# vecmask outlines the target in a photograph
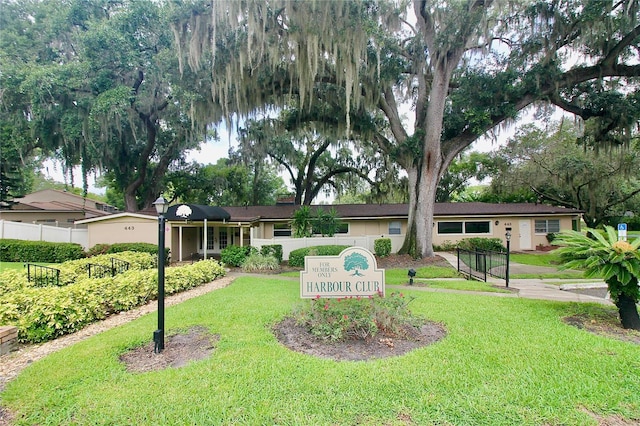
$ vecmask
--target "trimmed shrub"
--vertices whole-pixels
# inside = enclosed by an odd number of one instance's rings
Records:
[[[289,258],[289,266],[296,267],[304,267],[304,258],[308,255],[338,255],[344,250],[351,246],[341,245],[325,245],[323,246],[319,246],[307,247],[294,250],[290,253]]]
[[[68,260],[79,259],[85,257],[84,251],[81,245],[74,243],[57,243],[42,241],[33,241],[9,239],[2,239],[0,242],[0,261],[15,262],[29,262],[60,263]]]
[[[382,238],[374,240],[374,250],[376,255],[380,257],[385,257],[391,254],[392,245],[390,238]]]
[[[221,251],[221,262],[227,266],[238,267],[242,265],[246,258],[249,254],[256,250],[255,248],[248,246],[242,247],[235,245],[230,245]]]
[[[282,245],[278,244],[274,244],[276,245],[265,245],[261,247],[260,252],[263,256],[271,256],[275,257],[279,264],[282,263],[283,255],[283,249]]]
[[[23,287],[0,295],[0,324],[13,325],[18,326],[18,341],[36,343],[45,341],[79,330],[86,325],[111,314],[131,309],[157,297],[157,269],[131,269],[114,277],[96,278],[83,277],[64,287]],[[167,295],[182,291],[211,281],[226,274],[224,268],[216,260],[209,260],[186,266],[167,268],[165,275],[165,291]],[[148,257],[154,257],[148,254],[143,254]]]
[[[158,253],[158,245],[149,243],[139,243],[117,243],[113,244],[108,248],[107,253],[118,253],[126,251],[139,252],[150,253],[148,254],[157,255]],[[165,252],[169,249],[165,248]]]
[[[457,247],[464,250],[477,251],[493,251],[502,252],[506,251],[506,247],[503,246],[501,239],[497,238],[484,238],[476,237],[474,238],[467,238],[463,239],[458,243]]]

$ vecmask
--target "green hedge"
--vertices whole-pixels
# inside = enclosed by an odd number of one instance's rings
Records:
[[[54,263],[59,263],[70,260],[79,259],[85,257],[85,253],[81,245],[74,243],[57,243],[41,241],[33,241],[9,239],[0,239],[0,261],[13,262],[31,262]]]
[[[341,245],[326,245],[322,246],[315,246],[302,248],[291,251],[289,258],[289,266],[296,267],[304,267],[304,258],[308,255],[338,255],[344,250],[351,246]]]
[[[0,325],[14,325],[18,327],[18,339],[22,342],[37,343],[53,339],[62,335],[75,332],[92,322],[102,319],[111,314],[131,309],[157,297],[157,269],[131,269],[114,277],[96,278],[83,277],[64,287],[52,287],[34,288],[16,275],[16,271],[8,271],[0,275],[0,282],[10,282],[11,289],[4,284],[4,293],[0,293]],[[224,268],[215,260],[208,260],[185,266],[167,268],[165,272],[165,294],[170,295],[209,282],[225,274]]]
[[[464,250],[477,251],[490,251],[505,252],[507,248],[502,245],[502,240],[498,238],[484,238],[477,237],[473,238],[466,238],[461,240],[457,245],[457,247]]]
[[[137,252],[148,253],[157,257],[158,251],[158,245],[149,243],[143,243],[139,242],[137,243],[117,243],[109,245],[110,244],[97,244],[88,250],[88,257],[104,254],[112,254],[124,252]],[[170,250],[167,246],[165,249],[165,260],[169,261]]]

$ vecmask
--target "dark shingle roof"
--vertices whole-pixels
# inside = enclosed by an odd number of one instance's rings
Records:
[[[559,215],[577,215],[583,212],[579,210],[538,204],[516,203],[435,203],[435,217],[450,216],[497,216],[518,215],[522,216]],[[342,205],[311,205],[312,213],[318,208],[327,210],[333,208],[337,211],[339,217],[345,219],[354,219],[406,218],[408,214],[409,204],[344,204]],[[289,219],[293,216],[294,211],[301,207],[296,205],[278,205],[268,206],[223,207],[231,215],[230,222],[249,222],[258,220],[273,221]]]

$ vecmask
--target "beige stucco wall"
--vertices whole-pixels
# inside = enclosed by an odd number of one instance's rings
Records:
[[[535,233],[535,219],[560,220],[560,230],[571,230],[573,216],[538,216],[534,217],[512,216],[510,217],[491,217],[479,218],[455,217],[437,218],[434,223],[433,234],[433,245],[453,244],[464,238],[478,237],[487,238],[499,238],[506,246],[506,228],[511,226],[511,250],[535,250],[537,245],[549,245],[546,237],[547,233]],[[348,236],[357,237],[365,236],[382,237],[389,237],[389,223],[397,220],[381,219],[379,220],[359,220],[349,221],[349,231]],[[490,221],[490,234],[438,234],[437,223],[441,221]],[[254,238],[273,239],[273,223],[267,223],[259,227],[263,232],[259,234],[254,230]],[[402,237],[406,234],[407,226],[407,220],[400,220]],[[277,237],[273,240],[278,242]],[[342,236],[346,234],[338,234]]]
[[[401,235],[406,232],[407,221],[394,219],[393,220],[385,219],[372,219],[368,220],[356,220],[346,221],[349,225],[349,230],[347,234],[336,234],[339,235],[344,235],[356,237],[365,236],[376,236],[380,237],[389,235],[389,223],[393,221],[399,221],[401,225]],[[267,239],[274,238],[274,223],[264,223],[254,229],[254,236],[257,238],[263,238]]]
[[[454,243],[464,238],[478,237],[489,238],[500,238],[505,246],[506,244],[506,228],[511,226],[511,250],[535,250],[538,245],[548,246],[547,233],[535,233],[535,221],[544,219],[551,220],[560,220],[560,230],[572,230],[572,216],[544,216],[530,217],[514,216],[510,217],[476,218],[470,219],[458,217],[451,217],[436,220],[434,225],[433,242],[434,245],[442,245],[448,243]],[[490,220],[490,234],[438,234],[437,227],[437,222],[442,221],[465,221],[463,220],[481,221],[486,220]]]
[[[88,224],[89,234],[89,247],[93,247],[97,244],[112,244],[117,243],[140,242],[158,244],[158,236],[159,232],[157,219],[151,218],[147,219],[136,217],[131,217],[126,216],[94,222]],[[167,235],[166,247],[170,247],[170,237]]]

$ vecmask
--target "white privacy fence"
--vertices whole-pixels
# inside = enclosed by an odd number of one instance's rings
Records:
[[[359,237],[337,236],[332,237],[289,238],[280,238],[267,239],[251,238],[251,246],[255,247],[259,249],[265,245],[282,245],[283,249],[283,260],[288,260],[290,252],[300,248],[324,245],[337,245],[356,246],[365,248],[375,254],[374,245],[376,240],[382,238],[378,236],[363,236]],[[396,253],[401,247],[404,240],[404,236],[386,236],[383,238],[390,238],[392,245],[391,252]]]
[[[2,220],[0,220],[0,239],[12,239],[38,241],[79,243],[85,250],[88,249],[88,229],[76,229],[64,227],[57,227],[39,224],[32,224]]]

